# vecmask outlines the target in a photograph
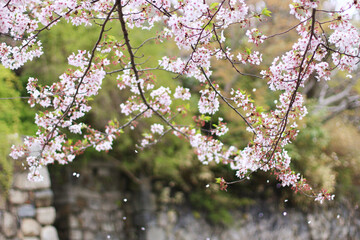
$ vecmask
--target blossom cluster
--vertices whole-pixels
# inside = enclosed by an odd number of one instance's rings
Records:
[[[272,172],[283,185],[302,191],[311,191],[310,187],[299,174],[292,171],[290,167],[291,158],[284,149],[298,134],[297,123],[308,113],[299,89],[305,85],[312,75],[319,81],[330,80],[332,70],[336,68],[350,72],[354,71],[359,60],[360,35],[350,20],[347,9],[360,6],[356,1],[340,11],[323,11],[329,24],[325,26],[318,18],[319,1],[309,0],[294,0],[290,5],[290,13],[301,22],[295,27],[299,37],[290,50],[274,59],[269,67],[260,72],[263,79],[268,83],[270,90],[278,92],[279,96],[275,109],[267,110],[258,105],[246,91],[236,88],[227,93],[212,75],[214,61],[228,61],[237,72],[241,74],[237,66],[246,64],[261,65],[263,56],[261,52],[248,50],[236,52],[232,49],[227,38],[230,26],[236,25],[242,30],[244,39],[257,47],[270,39],[258,29],[251,26],[256,19],[244,0],[199,1],[195,0],[104,0],[92,1],[51,0],[47,1],[0,0],[0,33],[14,39],[19,44],[0,43],[0,61],[6,67],[15,69],[41,55],[43,50],[38,37],[45,30],[49,30],[61,20],[73,25],[86,27],[96,22],[100,27],[99,37],[92,51],[79,50],[68,57],[69,69],[60,76],[58,81],[49,86],[40,86],[36,78],[29,78],[27,88],[30,106],[37,104],[46,109],[35,116],[35,123],[39,126],[36,136],[26,138],[23,146],[13,146],[11,156],[15,159],[26,157],[30,170],[29,179],[40,180],[39,169],[44,165],[56,162],[63,164],[70,162],[87,148],[92,147],[99,151],[109,151],[115,139],[126,127],[135,128],[139,119],[152,117],[160,122],[153,123],[139,145],[143,148],[157,142],[158,138],[170,133],[188,140],[201,162],[205,164],[212,162],[229,164],[239,178],[248,178],[251,173],[259,170]],[[117,72],[116,80],[119,90],[124,92],[127,97],[120,105],[122,119],[109,121],[103,132],[86,125],[82,120],[83,116],[91,110],[89,100],[98,94],[103,80]],[[146,44],[147,40],[139,47],[132,46],[128,36],[128,29],[135,28],[151,30],[157,22],[161,22],[158,27],[164,27],[155,38],[164,45],[169,40],[174,41],[181,52],[181,56],[163,56],[155,69],[143,68],[137,59],[137,50]],[[224,118],[220,117],[207,133],[202,129],[207,121],[211,121],[214,114],[222,114],[219,107],[227,107],[239,117],[253,137],[243,149],[226,145],[222,141],[230,131]],[[195,79],[193,86],[185,88],[177,78],[157,81],[154,74],[160,69],[184,78]],[[178,116],[191,113],[186,105],[195,101],[198,95],[197,111],[201,115],[194,117],[195,123],[202,124],[185,125]],[[118,23],[124,38],[116,39],[105,34],[109,22]],[[312,193],[318,201],[334,198],[324,190],[320,194]],[[83,140],[71,141],[71,134],[81,135]],[[178,83],[176,87],[172,84],[159,84],[169,81]],[[332,63],[326,59],[330,54]]]

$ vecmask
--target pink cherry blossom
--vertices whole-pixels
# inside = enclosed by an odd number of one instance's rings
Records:
[[[151,132],[155,134],[155,133],[160,134],[162,134],[164,131],[164,126],[160,124],[155,124],[151,125]]]
[[[298,38],[286,52],[272,60],[269,67],[262,61],[263,53],[246,49],[235,51],[229,40],[230,25],[239,28],[243,33],[239,37],[257,46],[277,35],[266,37],[256,26],[264,23],[257,20],[244,0],[201,1],[197,0],[115,0],[83,1],[61,0],[57,1],[19,0],[1,1],[0,14],[0,34],[13,39],[11,44],[4,42],[0,44],[0,63],[9,69],[18,69],[29,61],[33,61],[44,53],[38,37],[46,30],[51,30],[57,23],[62,22],[80,27],[99,26],[99,36],[90,51],[80,49],[68,56],[69,68],[50,86],[40,86],[37,79],[30,77],[26,89],[30,97],[29,103],[32,107],[38,105],[44,109],[36,114],[35,119],[38,129],[35,136],[25,138],[23,146],[13,146],[10,156],[15,159],[25,158],[30,170],[29,180],[42,180],[39,171],[43,165],[55,163],[66,164],[91,146],[98,151],[108,151],[112,149],[114,141],[128,127],[134,129],[142,118],[155,118],[157,123],[151,125],[149,130],[144,130],[143,138],[138,145],[141,149],[155,144],[166,134],[170,133],[189,142],[202,163],[207,164],[212,161],[229,165],[240,179],[248,179],[254,171],[268,171],[275,175],[283,186],[290,186],[296,191],[308,192],[319,202],[333,199],[329,192],[316,193],[299,174],[292,171],[290,167],[291,158],[284,149],[298,135],[297,122],[305,117],[307,112],[301,90],[312,76],[321,81],[329,81],[334,69],[350,72],[355,70],[359,62],[359,52],[360,36],[358,30],[351,22],[351,15],[346,12],[350,8],[360,8],[359,1],[352,1],[339,11],[319,11],[319,1],[309,0],[293,0],[289,7],[290,17],[295,17],[300,22],[292,28],[298,33]],[[227,62],[239,75],[248,75],[242,72],[242,64],[262,65],[260,75],[272,91],[277,92],[276,108],[266,111],[243,89],[232,89],[227,93],[220,80],[212,75],[217,60]],[[101,131],[86,125],[81,118],[91,110],[90,99],[97,96],[105,78],[110,81],[114,80],[125,99],[119,104],[121,115],[119,119],[109,122]],[[140,63],[138,51],[151,39],[144,39],[143,45],[135,46],[128,36],[132,27],[154,32],[156,41],[166,47],[168,42],[175,42],[180,51],[178,56],[165,55],[151,62],[159,65],[151,69]],[[232,131],[224,120],[222,106],[233,112],[253,136],[243,149],[225,144],[221,141]],[[184,123],[182,115],[191,113],[187,108],[199,96],[197,109],[200,114],[193,116],[195,124]],[[110,21],[122,35],[121,40],[106,34]],[[172,72],[176,78],[156,80],[157,71]],[[209,118],[213,123],[207,135],[202,133],[201,128]],[[179,77],[192,80],[192,85],[185,88],[180,84]],[[82,140],[72,142],[67,132],[83,136]],[[224,190],[228,186],[224,178],[221,183]],[[214,123],[214,114],[219,114],[218,121]],[[326,60],[330,55],[332,62]],[[157,30],[152,30],[156,23]]]
[[[179,99],[185,100],[189,100],[191,96],[191,94],[188,88],[184,88],[180,86],[177,86],[175,90],[174,97],[174,98]]]

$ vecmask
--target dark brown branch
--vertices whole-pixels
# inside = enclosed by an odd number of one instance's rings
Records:
[[[146,2],[147,2],[157,9],[159,11],[168,17],[169,17],[173,16],[165,9],[161,7],[163,6],[159,7],[157,6],[150,1],[146,0]]]
[[[186,72],[186,70],[189,64],[192,59],[193,55],[196,51],[198,45],[199,45],[202,35],[206,28],[211,22],[220,10],[225,1],[226,0],[223,0],[219,5],[218,9],[216,11],[202,28],[199,34],[199,36],[195,45],[196,46],[192,46],[192,50],[193,50],[190,56],[190,57],[186,63],[184,68],[183,71],[184,72]]]
[[[262,77],[252,74],[249,74],[241,72],[235,65],[235,62],[232,60],[231,60],[226,51],[223,47],[221,43],[215,28],[214,26],[213,31],[216,38],[217,43],[218,42],[220,49],[224,54],[226,58],[231,64],[233,68],[234,68],[237,73],[243,76],[248,76],[257,78],[262,79]]]
[[[265,40],[268,39],[272,38],[273,37],[285,34],[289,32],[297,27],[310,19],[311,17],[308,18],[302,21],[294,26],[283,32],[274,34],[266,37]]]
[[[218,96],[233,110],[240,116],[247,125],[251,128],[254,135],[258,135],[257,134],[255,130],[252,126],[242,114],[233,106],[232,105],[216,88],[206,74],[206,73],[202,67],[200,69],[202,73],[206,79],[208,83]]]
[[[12,0],[9,0],[3,7],[3,8],[8,7],[10,3]]]
[[[141,86],[139,72],[136,66],[134,52],[131,50],[133,49],[130,43],[130,41],[124,18],[124,16],[122,10],[121,1],[117,0],[116,3],[118,7],[117,9],[122,31],[124,36],[125,44],[127,48],[129,54],[131,66],[132,71],[133,70],[135,77],[137,81],[137,86],[140,93],[140,96],[144,104],[151,110],[163,121],[175,131],[179,133],[189,139],[188,135],[181,131],[180,131],[174,126],[162,115],[151,106],[148,102]]]
[[[303,75],[302,72],[304,69],[303,65],[305,61],[306,57],[307,54],[310,48],[312,39],[314,35],[315,23],[316,19],[315,17],[316,13],[316,9],[313,9],[311,19],[312,19],[311,30],[309,40],[303,55],[302,60],[299,66],[299,71],[296,85],[291,97],[288,109],[287,111],[280,127],[281,130],[279,131],[278,138],[273,146],[273,149],[270,155],[268,160],[270,161],[273,157],[275,153],[284,132],[285,132],[288,122],[288,117],[289,115],[296,98],[296,93],[297,93],[302,81],[302,76],[306,75],[306,71]]]
[[[76,8],[71,9],[63,15],[60,15],[45,26],[42,28],[38,30],[36,30],[36,34],[35,34],[29,39],[28,40],[21,48],[21,50],[27,46],[33,40],[43,31],[46,30],[52,25],[58,21],[65,16],[69,14],[73,11],[80,7],[82,5],[80,4],[76,6],[74,7]],[[100,0],[95,0],[90,3],[92,4],[97,2]],[[10,3],[11,0],[9,0]]]

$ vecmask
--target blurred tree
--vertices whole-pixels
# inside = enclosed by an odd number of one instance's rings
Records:
[[[19,79],[11,70],[7,69],[0,65],[0,133],[1,131],[0,140],[0,193],[7,193],[12,181],[13,160],[9,159],[10,147],[13,144],[20,144],[20,134],[34,134],[35,130],[35,125],[33,122],[33,113],[25,102],[28,98],[22,99],[20,98],[23,87]]]

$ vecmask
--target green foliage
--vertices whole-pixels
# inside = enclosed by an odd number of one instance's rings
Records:
[[[230,193],[222,192],[216,192],[211,193],[209,189],[209,191],[196,191],[191,193],[189,198],[190,202],[194,208],[201,210],[205,215],[205,216],[212,224],[217,225],[228,226],[232,224],[234,220],[231,214],[231,210],[241,207],[246,207],[250,205],[254,204],[254,200],[245,197],[241,198],[232,196]],[[198,210],[194,212],[199,213]]]
[[[262,11],[261,14],[262,15],[269,17],[271,17],[271,13],[273,13],[265,7]]]
[[[19,134],[27,133],[31,132],[31,128],[27,121],[25,121],[28,110],[23,100],[19,98],[22,87],[19,80],[14,73],[0,65],[0,94],[1,98],[10,98],[0,100],[0,130],[1,134],[0,139],[0,192],[7,192],[10,186],[12,177],[13,167],[12,160],[10,160],[8,156],[11,144],[19,143]]]
[[[329,133],[331,140],[328,146],[325,150],[325,152],[332,160],[334,168],[336,172],[336,178],[335,193],[340,201],[344,200],[359,204],[360,200],[360,192],[359,194],[360,178],[359,174],[360,168],[360,132],[356,127],[345,120],[340,118],[336,118],[326,124],[325,128]]]
[[[0,100],[0,113],[1,111],[0,120],[0,130],[1,134],[0,139],[0,188],[0,192],[6,192],[9,188],[11,183],[12,173],[12,165],[11,161],[8,157],[9,152],[10,144],[8,136],[12,133],[16,132],[20,121],[20,115],[17,110],[20,104],[20,99],[10,99],[8,100]],[[15,89],[16,77],[11,71],[6,69],[0,65],[0,96],[3,98],[8,98],[19,97],[19,93]]]
[[[67,69],[67,57],[73,52],[77,53],[77,50],[91,50],[93,46],[91,45],[96,41],[98,30],[96,27],[77,27],[70,24],[67,24],[61,21],[50,29],[52,31],[45,31],[40,34],[40,38],[44,49],[46,49],[45,53],[40,58],[26,64],[23,68],[21,73],[22,81],[27,81],[29,76],[36,77],[42,85],[47,84],[51,84],[55,81],[57,81],[59,76]]]
[[[11,184],[12,175],[13,171],[12,163],[8,156],[9,152],[10,144],[8,138],[8,136],[10,132],[9,127],[2,121],[0,121],[0,129],[1,133],[0,142],[0,194],[3,193],[7,193],[8,190]]]
[[[19,110],[21,107],[21,99],[9,99],[7,100],[1,100],[0,109],[1,113],[0,120],[4,125],[8,126],[10,131],[16,130],[19,125],[20,119],[20,114]],[[1,98],[15,98],[20,97],[19,93],[16,89],[16,84],[18,83],[18,79],[16,77],[11,71],[6,69],[0,65],[0,94]]]
[[[209,9],[210,7],[210,10],[215,10],[213,9],[217,10],[218,8],[219,3],[218,2],[214,2],[210,5]]]
[[[222,180],[222,178],[218,177],[220,178],[215,178],[215,182],[218,184],[220,184]]]
[[[293,169],[304,174],[308,181],[315,191],[323,188],[335,193],[337,201],[349,201],[353,203],[359,203],[360,199],[360,195],[358,190],[360,185],[360,180],[358,172],[360,171],[360,150],[359,146],[360,138],[360,134],[356,127],[344,121],[342,115],[324,125],[320,121],[320,116],[309,116],[305,123],[303,121],[303,126],[295,142],[288,146],[287,150],[292,158]],[[297,207],[301,207],[305,209],[312,205],[313,200],[301,194],[291,196],[292,201]]]

